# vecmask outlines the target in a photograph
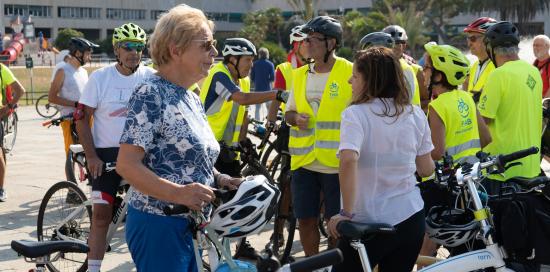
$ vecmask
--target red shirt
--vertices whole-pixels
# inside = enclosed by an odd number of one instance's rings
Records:
[[[543,98],[547,93],[549,89],[550,79],[550,67],[549,69],[550,63],[550,58],[548,58],[543,61],[539,61],[537,58],[534,63],[534,64],[539,70],[540,71],[543,83]]]
[[[277,68],[275,74],[274,89],[281,90],[287,90],[286,87],[286,81],[282,73],[279,68]]]

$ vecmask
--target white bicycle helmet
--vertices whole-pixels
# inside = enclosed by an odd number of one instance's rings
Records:
[[[209,226],[219,235],[223,237],[234,238],[238,238],[257,233],[262,230],[264,226],[271,218],[274,215],[280,195],[279,189],[269,183],[265,177],[261,175],[251,176],[246,177],[239,187],[234,197],[229,201],[219,206],[213,213]]]
[[[307,34],[303,32],[302,31],[302,27],[303,29],[304,25],[300,25],[296,26],[291,29],[290,40],[289,40],[291,45],[294,42],[300,42],[304,40],[307,36]]]
[[[472,239],[476,234],[479,229],[479,224],[474,218],[472,210],[465,211],[461,209],[445,207],[446,206],[435,206],[430,209],[426,218],[426,232],[431,240],[435,241],[437,243],[447,247],[455,247],[463,244]]]
[[[256,56],[256,48],[253,43],[246,39],[242,38],[230,38],[225,41],[224,46],[222,52],[223,57],[230,55],[233,56]]]

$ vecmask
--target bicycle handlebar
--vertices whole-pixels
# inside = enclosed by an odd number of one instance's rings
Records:
[[[182,214],[188,213],[191,211],[190,210],[187,206],[183,205],[177,204],[172,206],[168,205],[163,208],[163,210],[164,214],[168,216]],[[236,190],[235,190],[213,189],[216,199],[220,199],[223,201],[221,202],[226,202],[230,200],[236,194]]]
[[[341,250],[336,248],[326,251],[314,256],[292,263],[286,265],[282,267],[280,271],[302,272],[311,271],[332,265],[337,264],[343,261],[343,256]]]
[[[540,150],[536,147],[532,147],[526,149],[520,150],[509,154],[497,156],[498,163],[503,167],[509,162],[517,160],[528,156],[533,154],[537,154]]]
[[[42,126],[46,127],[47,126],[55,125],[56,126],[60,125],[61,122],[67,120],[72,120],[73,118],[73,114],[71,113],[72,114],[67,114],[67,115],[52,119],[51,119],[47,121],[42,123]]]

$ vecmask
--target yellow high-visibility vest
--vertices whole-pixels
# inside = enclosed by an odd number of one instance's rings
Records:
[[[412,92],[411,99],[411,104],[420,106],[420,96],[419,91],[420,93],[419,84],[416,75],[415,69],[410,65],[402,58],[401,57],[400,62],[406,82],[408,85],[406,86],[408,89],[411,88],[410,92]]]
[[[245,107],[240,105],[232,100],[230,101],[225,101],[218,112],[207,115],[208,122],[215,135],[216,140],[223,141],[228,145],[235,146],[238,142],[241,128],[245,112]],[[219,62],[211,68],[207,77],[203,82],[202,89],[200,96],[202,103],[204,104],[214,75],[219,72],[226,74],[231,79],[231,74],[223,62]],[[248,93],[250,90],[250,81],[248,77],[239,79],[239,86],[242,92]]]
[[[496,68],[490,59],[488,59],[482,66],[480,71],[479,64],[479,60],[476,61],[470,68],[469,78],[468,83],[468,87],[467,91],[473,94],[476,93],[481,92],[485,84],[489,74]]]
[[[277,65],[276,69],[280,70],[285,80],[285,85],[287,90],[289,90],[292,88],[293,80],[293,72],[294,68],[293,68],[291,63],[289,62],[285,62],[278,65]],[[286,105],[285,103],[281,103],[280,107],[284,113]]]
[[[336,168],[339,164],[339,160],[336,155],[339,146],[340,138],[340,130],[341,112],[351,103],[352,93],[351,86],[348,81],[352,73],[352,63],[342,58],[337,57],[334,65],[328,77],[318,111],[316,117],[311,107],[307,101],[306,96],[307,75],[309,67],[306,65],[294,70],[293,93],[298,113],[304,113],[310,115],[308,129],[301,130],[294,126],[290,129],[289,151],[291,155],[291,169],[294,170],[318,160],[323,165]]]

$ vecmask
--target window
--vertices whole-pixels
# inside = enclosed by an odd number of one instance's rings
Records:
[[[19,5],[5,4],[4,7],[4,15],[11,16],[15,16],[17,15],[22,16],[26,16],[31,15],[37,17],[51,17],[51,6],[27,5]]]
[[[151,20],[157,20],[160,16],[163,13],[167,11],[164,10],[151,10]]]
[[[108,19],[119,20],[144,20],[146,16],[145,17],[146,12],[145,10],[135,9],[112,9],[108,8],[106,14]]]
[[[58,7],[58,17],[63,18],[87,19],[99,19],[100,17],[100,8],[77,7]]]

